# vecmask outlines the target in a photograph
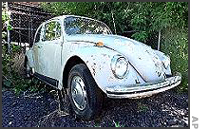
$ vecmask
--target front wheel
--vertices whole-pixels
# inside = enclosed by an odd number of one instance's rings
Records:
[[[83,119],[88,120],[95,118],[100,113],[102,106],[102,98],[103,98],[101,90],[99,89],[90,72],[86,66],[85,64],[77,64],[71,69],[68,78],[68,86],[69,88],[68,93],[70,102],[75,113],[78,117]]]

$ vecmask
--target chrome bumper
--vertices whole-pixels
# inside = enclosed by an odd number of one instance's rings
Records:
[[[130,86],[115,86],[109,87],[106,89],[106,93],[109,98],[131,98],[135,99],[147,97],[152,96],[154,94],[155,94],[168,90],[177,86],[181,83],[181,74],[179,73],[178,72],[175,76],[167,78],[164,81],[160,82],[152,83],[148,83],[140,85],[138,84]]]

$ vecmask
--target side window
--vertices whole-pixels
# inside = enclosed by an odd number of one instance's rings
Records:
[[[60,23],[56,22],[57,21],[53,21],[48,23],[45,25],[45,32],[42,40],[45,41],[51,41],[56,39],[60,37],[61,37],[61,27]]]
[[[57,27],[56,31],[57,29],[56,34],[56,38],[62,37],[61,36],[61,27],[60,23],[57,22]]]
[[[35,39],[35,43],[39,42],[40,40],[40,36],[42,27],[40,27],[36,35]]]

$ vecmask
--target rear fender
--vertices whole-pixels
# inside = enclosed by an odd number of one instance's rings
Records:
[[[33,55],[34,54],[32,49],[30,49],[26,51],[25,54],[25,55],[27,58],[28,63],[31,68],[34,68],[34,64]]]

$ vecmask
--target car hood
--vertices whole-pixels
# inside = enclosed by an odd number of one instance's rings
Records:
[[[164,68],[162,63],[155,51],[149,46],[145,45],[145,44],[129,38],[123,36],[115,35],[110,35],[90,34],[83,34],[85,35],[79,34],[75,34],[77,35],[72,35],[67,37],[67,40],[83,41],[92,43],[92,42],[96,43],[100,41],[103,42],[105,48],[111,49],[115,51],[116,51],[128,59],[129,63],[138,73],[146,82],[159,81],[164,79]]]

